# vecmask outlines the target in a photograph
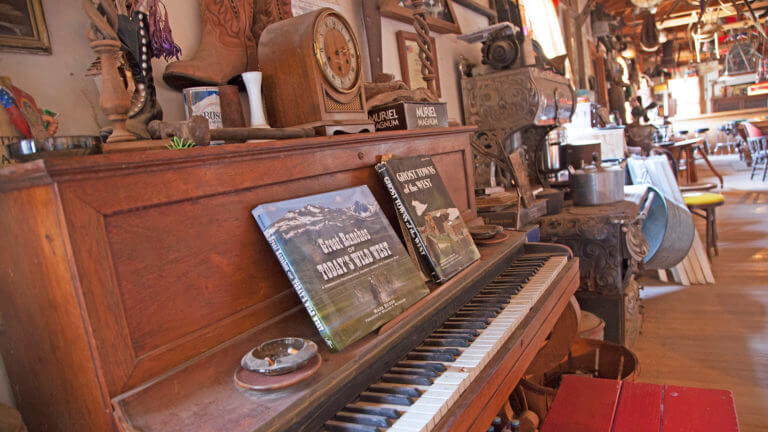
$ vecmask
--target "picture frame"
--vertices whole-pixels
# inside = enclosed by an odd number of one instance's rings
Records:
[[[426,86],[421,74],[421,62],[419,58],[418,36],[415,32],[397,31],[396,34],[402,81],[412,89]],[[441,97],[440,80],[437,60],[434,65],[436,97]],[[437,59],[436,43],[434,37],[430,37],[430,41],[435,59]]]
[[[481,15],[486,16],[489,20],[490,24],[495,24],[498,20],[498,16],[496,8],[496,0],[453,0],[455,3],[465,7]]]
[[[51,54],[51,45],[42,5],[42,0],[0,0],[0,51],[42,54]]]
[[[453,8],[452,0],[425,0],[425,2],[432,2],[433,4],[431,13],[427,15],[427,21],[430,31],[442,34],[450,33],[461,34],[461,32],[455,12]],[[379,5],[381,16],[393,19],[410,24],[413,24],[413,10],[409,6],[413,0],[379,0]]]

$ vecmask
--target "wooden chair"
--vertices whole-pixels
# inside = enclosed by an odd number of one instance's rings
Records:
[[[716,217],[716,208],[724,204],[724,196],[718,193],[702,192],[689,192],[683,194],[683,200],[693,215],[704,218],[706,222],[706,247],[708,258],[712,259],[712,249],[715,256],[719,255],[717,244]]]

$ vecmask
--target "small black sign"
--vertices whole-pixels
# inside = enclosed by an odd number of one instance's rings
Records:
[[[429,102],[397,102],[391,104],[383,105],[369,110],[369,119],[374,122],[376,131],[424,129],[446,127],[448,127],[446,103],[440,102],[435,103]]]

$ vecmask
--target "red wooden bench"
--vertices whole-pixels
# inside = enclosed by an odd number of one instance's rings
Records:
[[[540,432],[738,432],[739,428],[732,393],[726,390],[704,389],[678,386],[625,382],[568,375],[563,380],[542,427]]]

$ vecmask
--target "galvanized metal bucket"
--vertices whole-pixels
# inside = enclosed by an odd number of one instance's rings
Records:
[[[648,242],[649,251],[644,261],[644,269],[665,269],[673,267],[683,260],[688,253],[693,242],[695,231],[692,216],[687,208],[663,196],[659,190],[652,186],[648,185],[649,191],[647,200],[652,200],[645,203],[650,206],[647,215],[642,224],[642,232]]]

